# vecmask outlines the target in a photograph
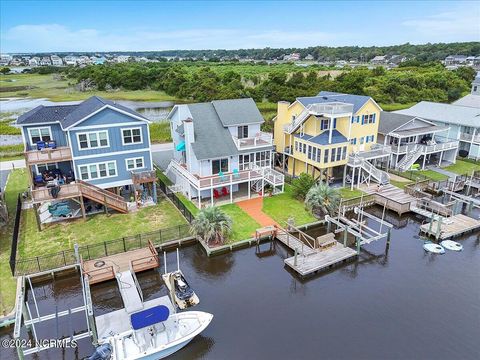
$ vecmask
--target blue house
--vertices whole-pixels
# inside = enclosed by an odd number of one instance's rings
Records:
[[[113,101],[94,96],[79,104],[71,105],[39,106],[17,118],[17,125],[21,127],[25,145],[25,158],[31,182],[32,203],[39,205],[48,202],[51,208],[61,199],[63,205],[73,201],[84,216],[93,209],[108,208],[127,213],[133,202],[138,206],[156,202],[155,176],[150,147],[149,120],[136,112]],[[75,205],[69,207],[72,213]]]

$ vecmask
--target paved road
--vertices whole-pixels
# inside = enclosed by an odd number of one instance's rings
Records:
[[[8,176],[9,172],[10,174],[10,169],[6,170],[0,169],[0,189],[3,194],[4,190]]]

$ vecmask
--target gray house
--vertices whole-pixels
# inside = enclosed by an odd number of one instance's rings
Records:
[[[391,147],[390,167],[395,168],[401,171],[405,171],[411,168],[413,164],[418,163],[423,170],[428,165],[447,165],[455,162],[456,156],[458,150],[459,142],[439,135],[449,130],[449,126],[437,125],[430,121],[414,116],[382,111],[380,119],[377,141]]]
[[[167,117],[170,121],[172,138],[174,143],[174,155],[165,173],[175,184],[174,189],[182,193],[191,200],[195,198],[199,208],[203,200],[207,206],[222,202],[231,202],[258,196],[263,196],[268,188],[274,193],[283,191],[284,178],[282,174],[272,169],[273,150],[272,134],[262,132],[260,127],[264,120],[252,99],[233,99],[194,104],[176,105]]]

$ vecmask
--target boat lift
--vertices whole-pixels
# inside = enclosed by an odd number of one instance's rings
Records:
[[[32,335],[34,344],[39,344],[39,340],[36,329],[36,325],[48,321],[55,320],[56,335],[58,339],[58,343],[62,341],[66,343],[79,340],[93,336],[95,342],[96,338],[95,324],[93,320],[93,311],[91,299],[88,286],[85,286],[81,267],[78,263],[68,268],[75,268],[80,272],[83,300],[84,304],[81,306],[61,311],[56,310],[55,313],[42,315],[40,314],[37,300],[31,278],[44,275],[51,273],[51,271],[39,273],[32,275],[21,276],[18,280],[19,284],[15,308],[15,312],[14,339],[21,339],[21,335],[22,319],[23,324]],[[68,317],[73,314],[84,312],[87,326],[87,331],[76,334],[73,333],[71,320],[69,322],[69,328],[71,335],[63,338],[58,338],[59,318],[67,316]],[[41,351],[46,350],[55,344],[43,346],[37,346],[26,349],[20,346],[16,346],[18,358],[23,360],[25,356],[37,353]],[[33,299],[36,318],[32,316],[32,311],[26,297],[27,289],[29,289]]]
[[[394,226],[384,220],[386,207],[384,206],[382,217],[381,219],[364,211],[361,207],[354,207],[354,213],[358,216],[355,218],[349,219],[339,213],[337,217],[333,217],[328,215],[324,216],[327,223],[327,233],[330,233],[332,224],[338,228],[334,232],[336,233],[343,232],[343,238],[344,246],[346,246],[347,241],[347,237],[349,233],[356,237],[357,254],[360,254],[360,249],[361,245],[368,244],[379,239],[387,238],[387,243],[390,243],[391,230]],[[367,218],[381,225],[378,231],[366,225],[365,218]]]

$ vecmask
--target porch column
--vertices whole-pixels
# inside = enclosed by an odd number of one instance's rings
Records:
[[[425,168],[426,156],[428,155],[424,154],[423,157],[423,161],[422,170],[426,169]]]
[[[440,153],[439,162],[438,166],[440,167],[441,165],[444,152],[445,151],[441,151]]]
[[[80,196],[79,199],[82,215],[83,219],[86,220],[86,215],[84,203],[83,198],[83,196]]]
[[[213,188],[210,189],[211,197],[211,206],[214,206],[213,193]]]
[[[157,202],[157,192],[156,183],[154,182],[152,182],[152,190],[153,198],[155,205]]]
[[[251,183],[252,182],[248,181],[248,198],[251,199]]]
[[[361,178],[361,172],[362,174],[361,168],[359,168],[358,179],[357,188],[361,187],[360,186]]]
[[[351,185],[351,190],[353,190],[354,183],[355,179],[355,169],[357,168],[353,167],[352,166],[352,170]]]
[[[233,191],[233,186],[234,185],[230,184],[230,203],[233,203],[233,192],[232,189]]]
[[[348,165],[344,165],[343,180],[342,186],[345,187],[346,183],[347,166]]]
[[[264,178],[262,176],[262,180],[261,185],[262,183],[261,189],[262,197],[264,197],[264,186],[265,186],[264,182]]]
[[[200,189],[197,190],[198,194],[197,194],[198,196],[198,208],[201,209],[201,194]]]
[[[192,188],[190,184],[188,186],[189,191],[188,189],[188,198],[191,202],[192,198],[191,194],[192,190],[191,192]]]
[[[333,126],[334,122],[333,118],[329,118],[329,144],[331,144],[332,140]]]

